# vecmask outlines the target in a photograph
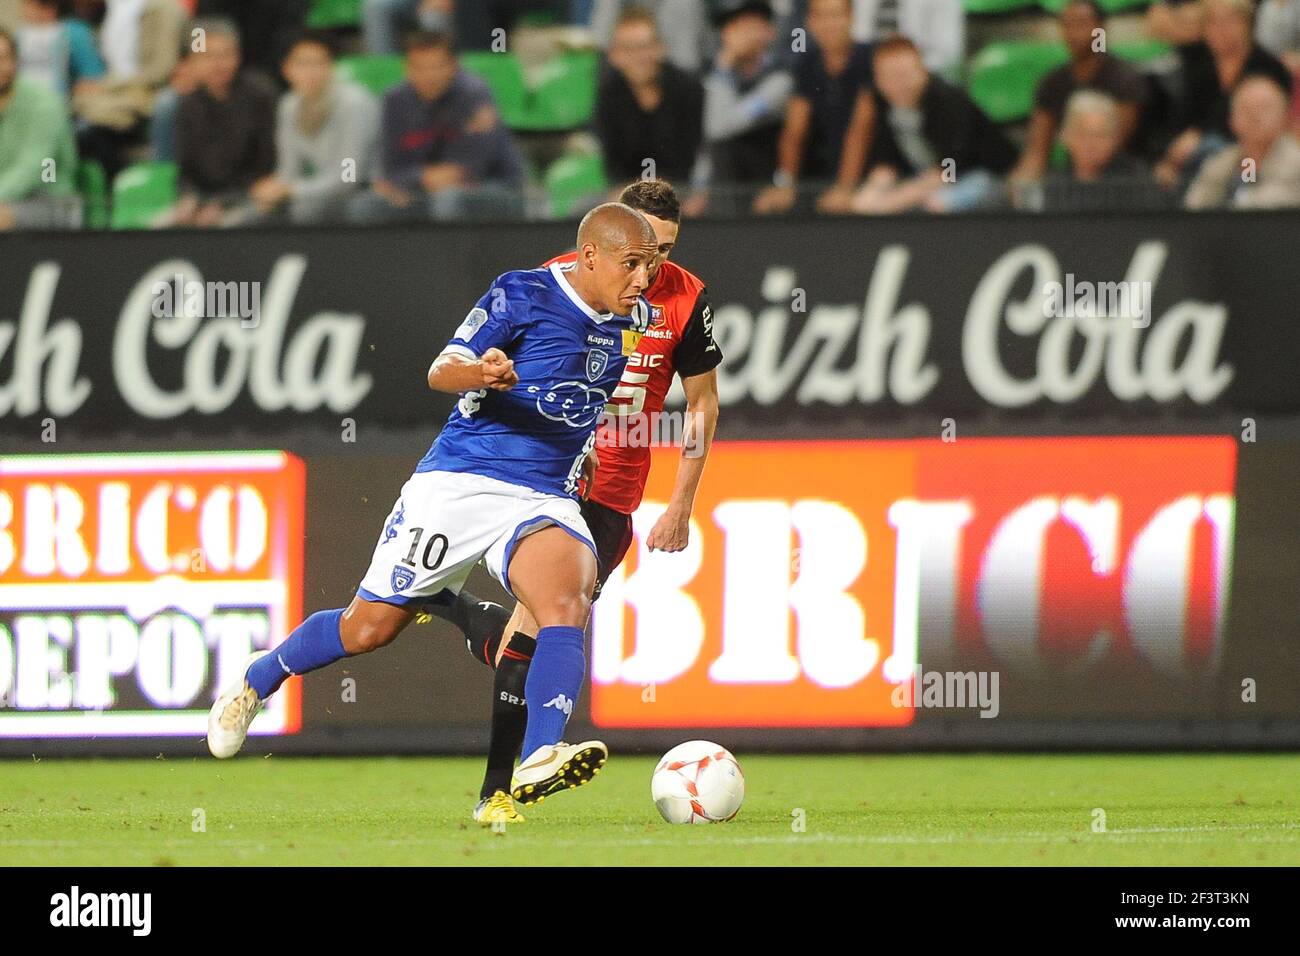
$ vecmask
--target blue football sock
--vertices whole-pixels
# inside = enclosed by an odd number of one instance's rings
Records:
[[[275,692],[288,677],[321,668],[347,655],[341,640],[340,623],[344,608],[316,612],[300,624],[285,641],[250,666],[245,679],[263,701]]]
[[[552,626],[540,629],[536,641],[536,647],[525,685],[525,695],[528,702],[528,718],[522,752],[524,759],[541,746],[562,741],[566,724],[581,688],[585,672],[584,631],[577,627]]]

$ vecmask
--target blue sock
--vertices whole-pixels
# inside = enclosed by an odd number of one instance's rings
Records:
[[[288,677],[321,668],[347,655],[342,643],[339,625],[344,608],[315,612],[300,624],[283,643],[253,663],[245,676],[249,684],[263,701],[275,692]]]
[[[525,758],[541,746],[562,741],[566,724],[580,690],[585,673],[584,631],[576,627],[552,626],[540,629],[533,658],[525,684],[525,696],[528,703],[528,716],[522,754]]]

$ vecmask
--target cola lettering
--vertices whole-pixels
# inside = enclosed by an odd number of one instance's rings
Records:
[[[179,259],[159,263],[137,281],[124,303],[114,333],[111,368],[119,394],[135,413],[150,419],[171,419],[190,412],[212,415],[226,411],[245,393],[263,411],[310,412],[324,407],[337,414],[354,410],[373,387],[372,375],[356,370],[365,328],[363,315],[321,311],[288,333],[289,318],[308,260],[292,253],[277,260],[262,291],[259,321],[251,327],[237,316],[203,318],[198,310],[176,309],[170,314],[156,315],[156,291],[160,284],[204,282],[195,265]],[[92,392],[92,381],[79,373],[83,334],[76,318],[49,319],[61,274],[61,266],[46,261],[32,269],[17,322],[0,322],[0,363],[11,356],[13,365],[7,382],[0,382],[0,416],[72,415],[85,404]],[[173,389],[159,383],[157,372],[170,365],[181,369],[181,386]],[[159,347],[167,353],[163,358],[149,355]]]
[[[962,331],[962,363],[969,383],[984,400],[999,408],[1017,408],[1045,400],[1064,405],[1082,398],[1101,381],[1116,400],[1169,402],[1184,397],[1205,405],[1219,397],[1233,380],[1234,368],[1219,360],[1228,314],[1224,304],[1185,300],[1172,304],[1147,327],[1129,315],[1045,314],[1042,291],[1049,283],[1064,284],[1065,274],[1052,252],[1044,246],[1024,243],[1000,256],[981,279],[969,302]],[[900,292],[912,256],[904,246],[886,246],[874,263],[863,305],[821,303],[796,316],[789,307],[798,276],[788,266],[770,266],[761,287],[767,306],[755,315],[744,305],[729,303],[715,309],[714,331],[725,358],[719,369],[719,393],[723,406],[749,401],[768,406],[792,397],[799,405],[873,403],[886,397],[901,405],[914,405],[932,393],[940,381],[940,370],[925,360],[933,322],[929,308],[919,302],[900,303]],[[1151,241],[1138,244],[1123,282],[1154,291],[1169,251],[1163,242]],[[1001,349],[1007,335],[1038,339],[1034,376],[1019,379],[1005,367]],[[1027,271],[1032,278],[1031,291],[1022,301],[1012,297]],[[1077,337],[1085,343],[1082,356],[1072,365],[1069,354]]]

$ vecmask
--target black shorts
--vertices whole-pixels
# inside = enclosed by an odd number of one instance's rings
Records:
[[[597,581],[593,594],[593,601],[599,597],[603,585],[611,573],[623,560],[633,539],[632,521],[631,516],[590,500],[580,501],[580,511],[591,533],[596,549],[598,568]]]

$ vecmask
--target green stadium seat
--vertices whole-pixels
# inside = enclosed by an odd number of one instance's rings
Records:
[[[964,11],[969,15],[990,15],[1011,13],[1027,9],[1037,5],[1039,0],[963,0]]]
[[[460,61],[463,68],[483,79],[490,88],[504,123],[512,129],[524,127],[527,110],[527,95],[522,70],[516,57],[510,53],[498,53],[486,51],[472,51],[460,54]]]
[[[119,173],[113,184],[113,202],[111,224],[113,229],[146,229],[151,227],[158,216],[177,201],[177,166],[173,163],[147,162],[133,165]]]
[[[1140,64],[1156,60],[1173,52],[1173,47],[1165,42],[1157,40],[1135,40],[1137,41],[1116,42],[1111,49],[1114,54],[1124,59]]]
[[[340,57],[336,67],[336,72],[339,77],[357,84],[367,89],[377,97],[381,97],[390,89],[403,81],[405,70],[403,58],[399,55],[364,54]]]
[[[83,211],[82,222],[85,229],[104,229],[109,225],[108,191],[105,171],[101,164],[95,161],[83,161],[79,164],[76,176],[77,190],[83,200]]]
[[[567,130],[586,126],[591,120],[595,103],[598,66],[598,57],[594,51],[567,51],[553,58],[542,68],[539,81],[530,98],[530,107],[520,128],[532,130]]]
[[[307,26],[324,29],[342,27],[356,27],[360,25],[362,0],[313,0],[312,6],[307,18]]]
[[[968,92],[984,112],[997,123],[1024,119],[1031,113],[1035,88],[1044,74],[1069,60],[1064,44],[1023,41],[991,43],[981,49],[971,62],[969,71]]]
[[[1061,171],[1067,171],[1070,167],[1070,159],[1068,151],[1063,143],[1058,139],[1054,144],[1048,160],[1048,168],[1052,170]]]
[[[571,215],[582,201],[600,197],[609,186],[600,153],[565,155],[554,162],[546,171],[543,182],[549,200],[552,217],[565,218]]]
[[[1140,8],[1144,8],[1149,5],[1150,0],[1097,0],[1102,12],[1108,15],[1121,13]],[[1059,13],[1070,0],[1038,0],[1043,10],[1053,14]]]

